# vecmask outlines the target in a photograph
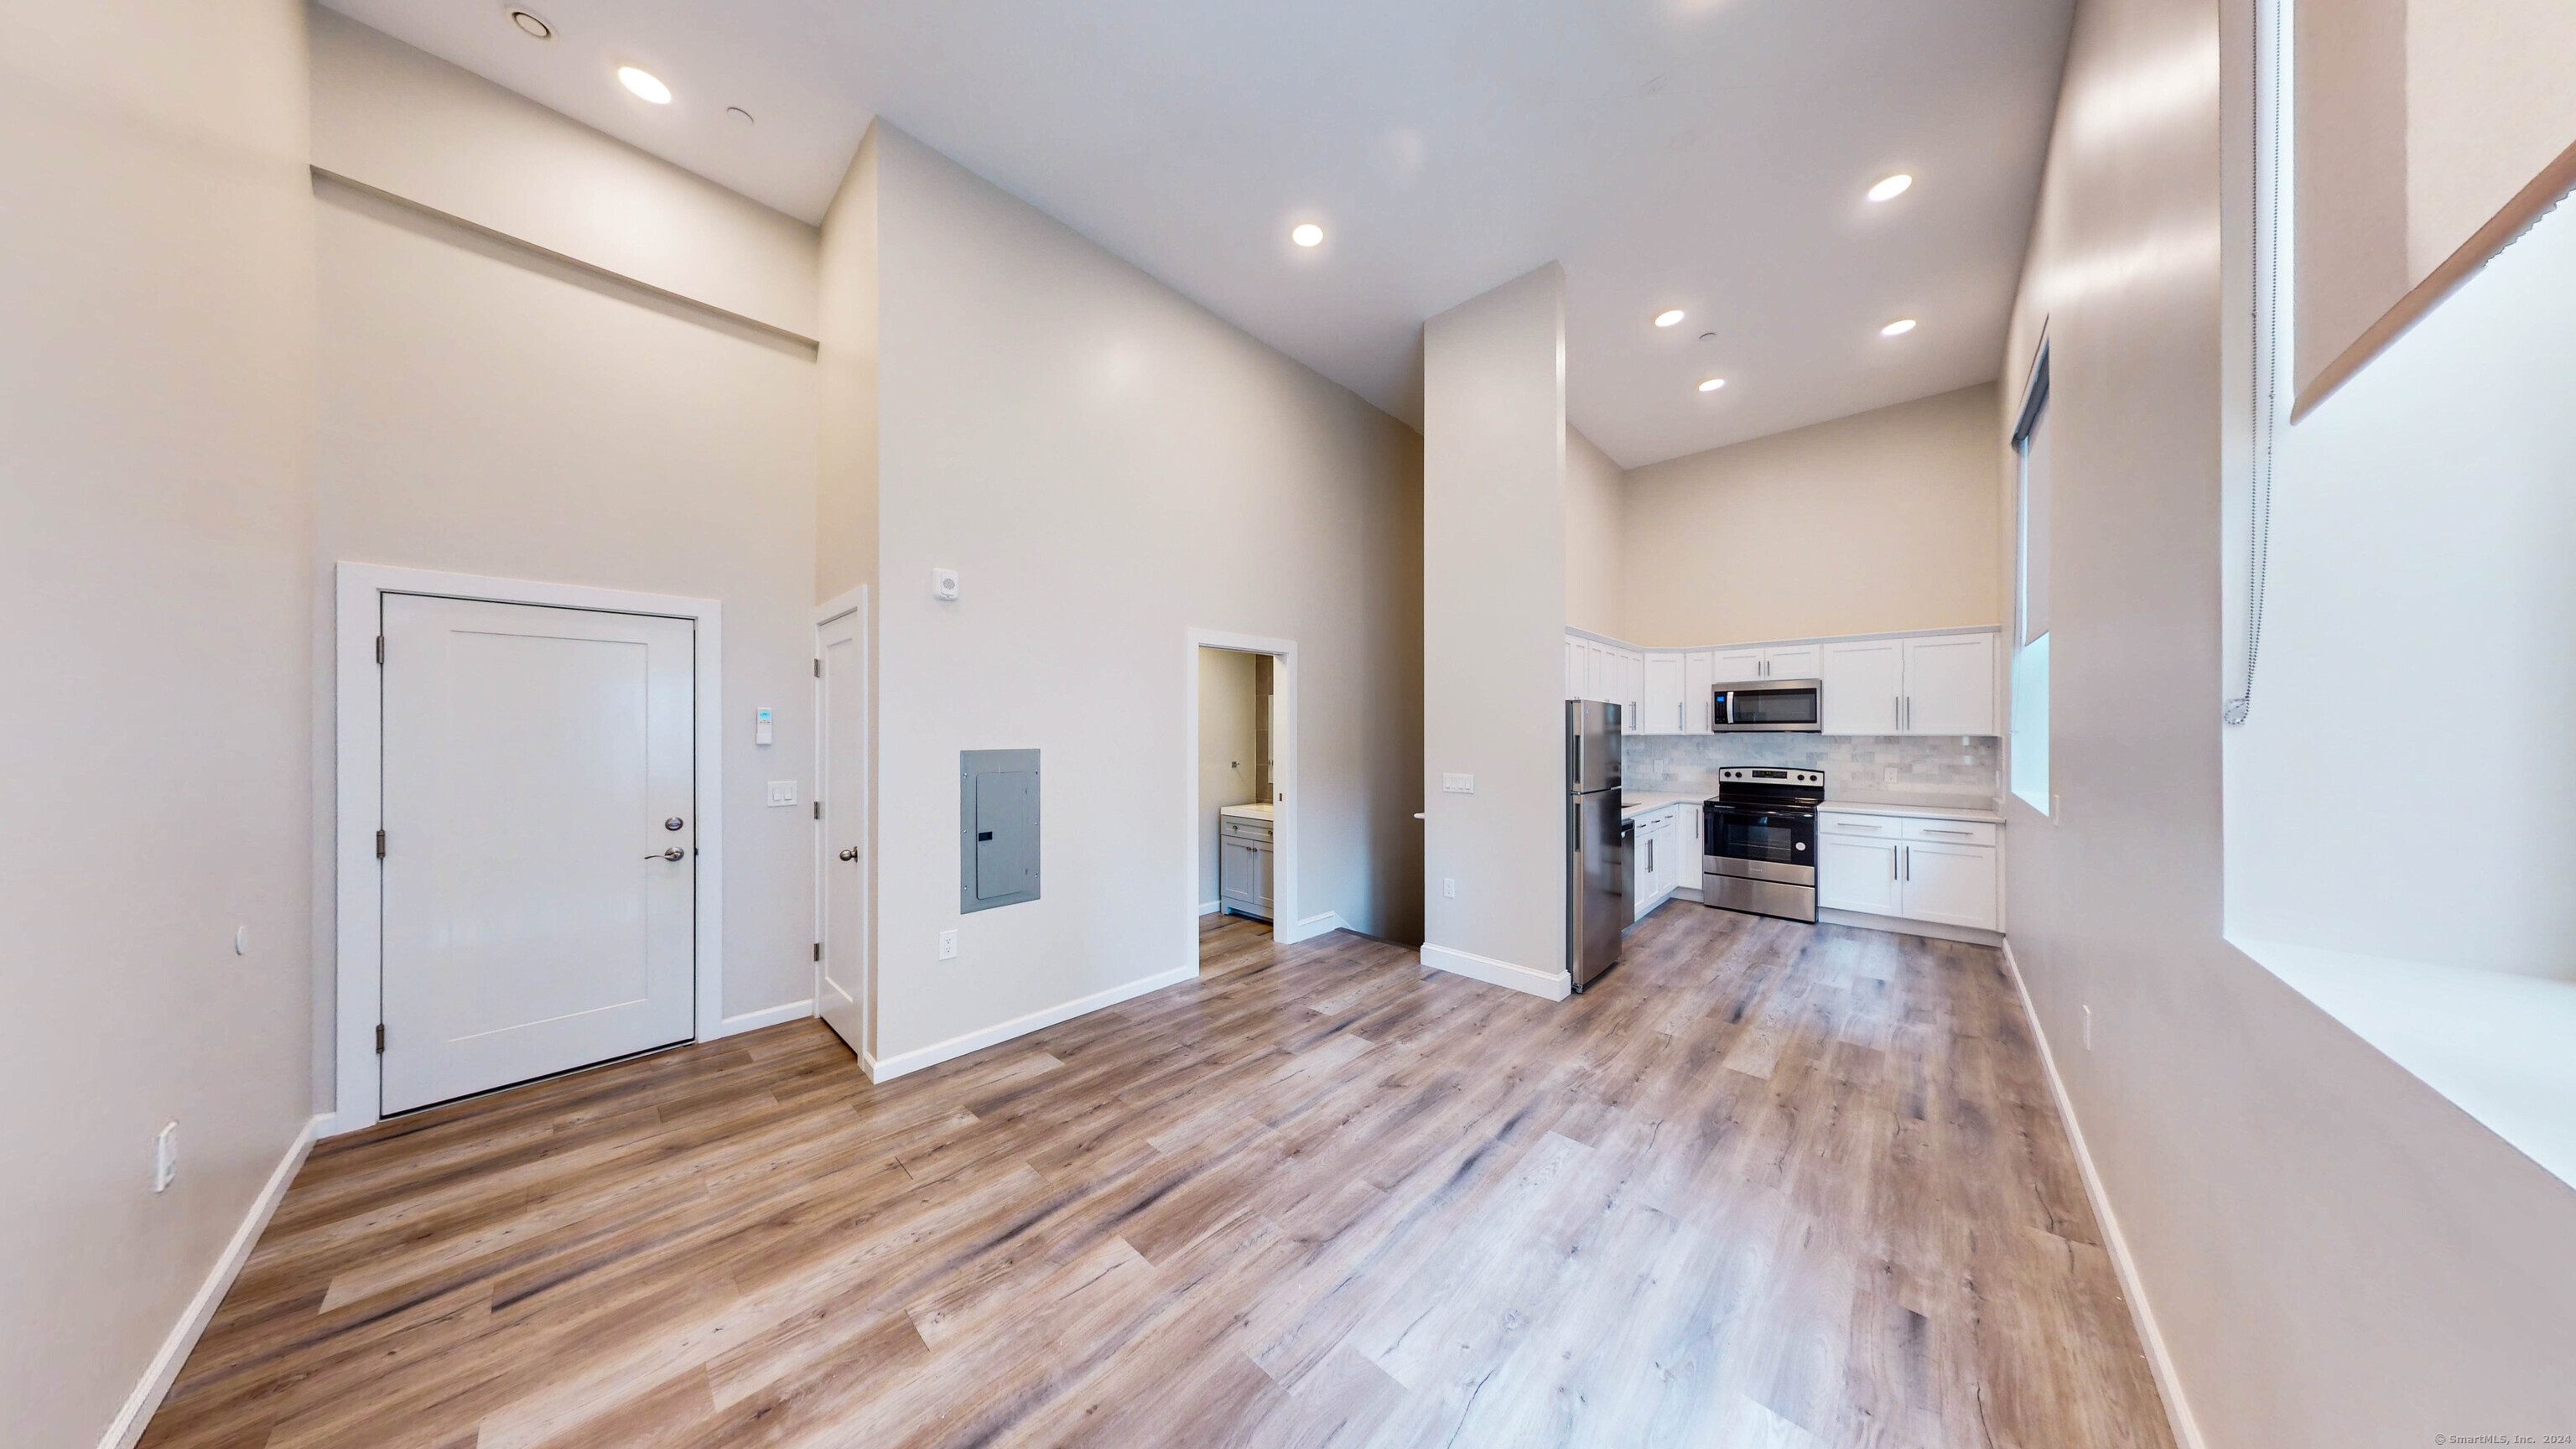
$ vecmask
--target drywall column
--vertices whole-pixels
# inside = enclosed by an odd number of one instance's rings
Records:
[[[1431,319],[1425,326],[1424,577],[1425,964],[1558,999],[1566,993],[1562,688],[1565,615],[1565,426],[1562,269],[1552,263]],[[1472,776],[1473,794],[1443,791],[1448,775]]]

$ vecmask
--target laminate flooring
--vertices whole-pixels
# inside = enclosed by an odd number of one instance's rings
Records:
[[[1247,921],[1205,919],[1200,978],[879,1086],[811,1020],[606,1067],[387,1122],[316,1148],[143,1438],[146,1449],[716,1449],[720,1446],[1836,1446],[2171,1447],[2162,1412],[2000,954],[1916,937],[1771,921],[1672,902],[1630,933],[1626,965],[1561,1004],[1423,969],[1411,951],[1344,932],[1283,949]]]

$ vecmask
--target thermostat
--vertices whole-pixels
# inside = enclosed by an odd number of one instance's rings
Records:
[[[768,708],[757,709],[756,722],[755,745],[770,745],[774,743],[774,727],[772,710]]]
[[[955,600],[959,598],[960,588],[958,571],[946,568],[933,568],[933,583],[934,597],[943,600]]]

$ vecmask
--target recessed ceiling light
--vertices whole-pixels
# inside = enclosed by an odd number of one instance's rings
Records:
[[[631,93],[648,102],[658,105],[669,104],[673,94],[662,81],[650,73],[633,66],[620,66],[616,77]]]
[[[1899,196],[1910,188],[1915,179],[1909,174],[1900,172],[1884,178],[1869,188],[1866,195],[1871,202],[1883,202]]]
[[[1918,324],[1916,319],[1908,318],[1900,318],[1883,326],[1880,330],[1882,336],[1891,337],[1899,336],[1914,330]]]
[[[1698,384],[1698,391],[1704,393],[1713,392],[1723,388],[1726,384],[1726,379],[1722,378],[1711,378],[1704,380]]]
[[[1664,328],[1673,326],[1684,320],[1685,314],[1683,310],[1676,308],[1661,312],[1653,320],[1655,327]]]
[[[1311,248],[1319,245],[1325,236],[1323,230],[1319,225],[1312,223],[1301,223],[1292,228],[1290,235],[1292,242],[1300,247]]]
[[[544,19],[527,10],[511,10],[508,17],[515,26],[528,36],[540,40],[551,40],[553,33],[551,27]]]
[[[741,125],[748,126],[755,124],[755,118],[747,109],[737,106],[728,106],[725,113],[728,118]]]

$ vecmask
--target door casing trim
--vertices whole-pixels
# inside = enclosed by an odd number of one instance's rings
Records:
[[[693,1040],[706,1041],[727,1034],[723,1011],[722,605],[716,600],[342,561],[335,565],[335,995],[333,1028],[336,1106],[322,1136],[342,1134],[380,1121],[381,1075],[373,1038],[382,1008],[381,878],[373,843],[382,822],[382,698],[374,651],[383,593],[395,593],[689,619],[694,621],[693,787],[698,819],[694,921]]]

